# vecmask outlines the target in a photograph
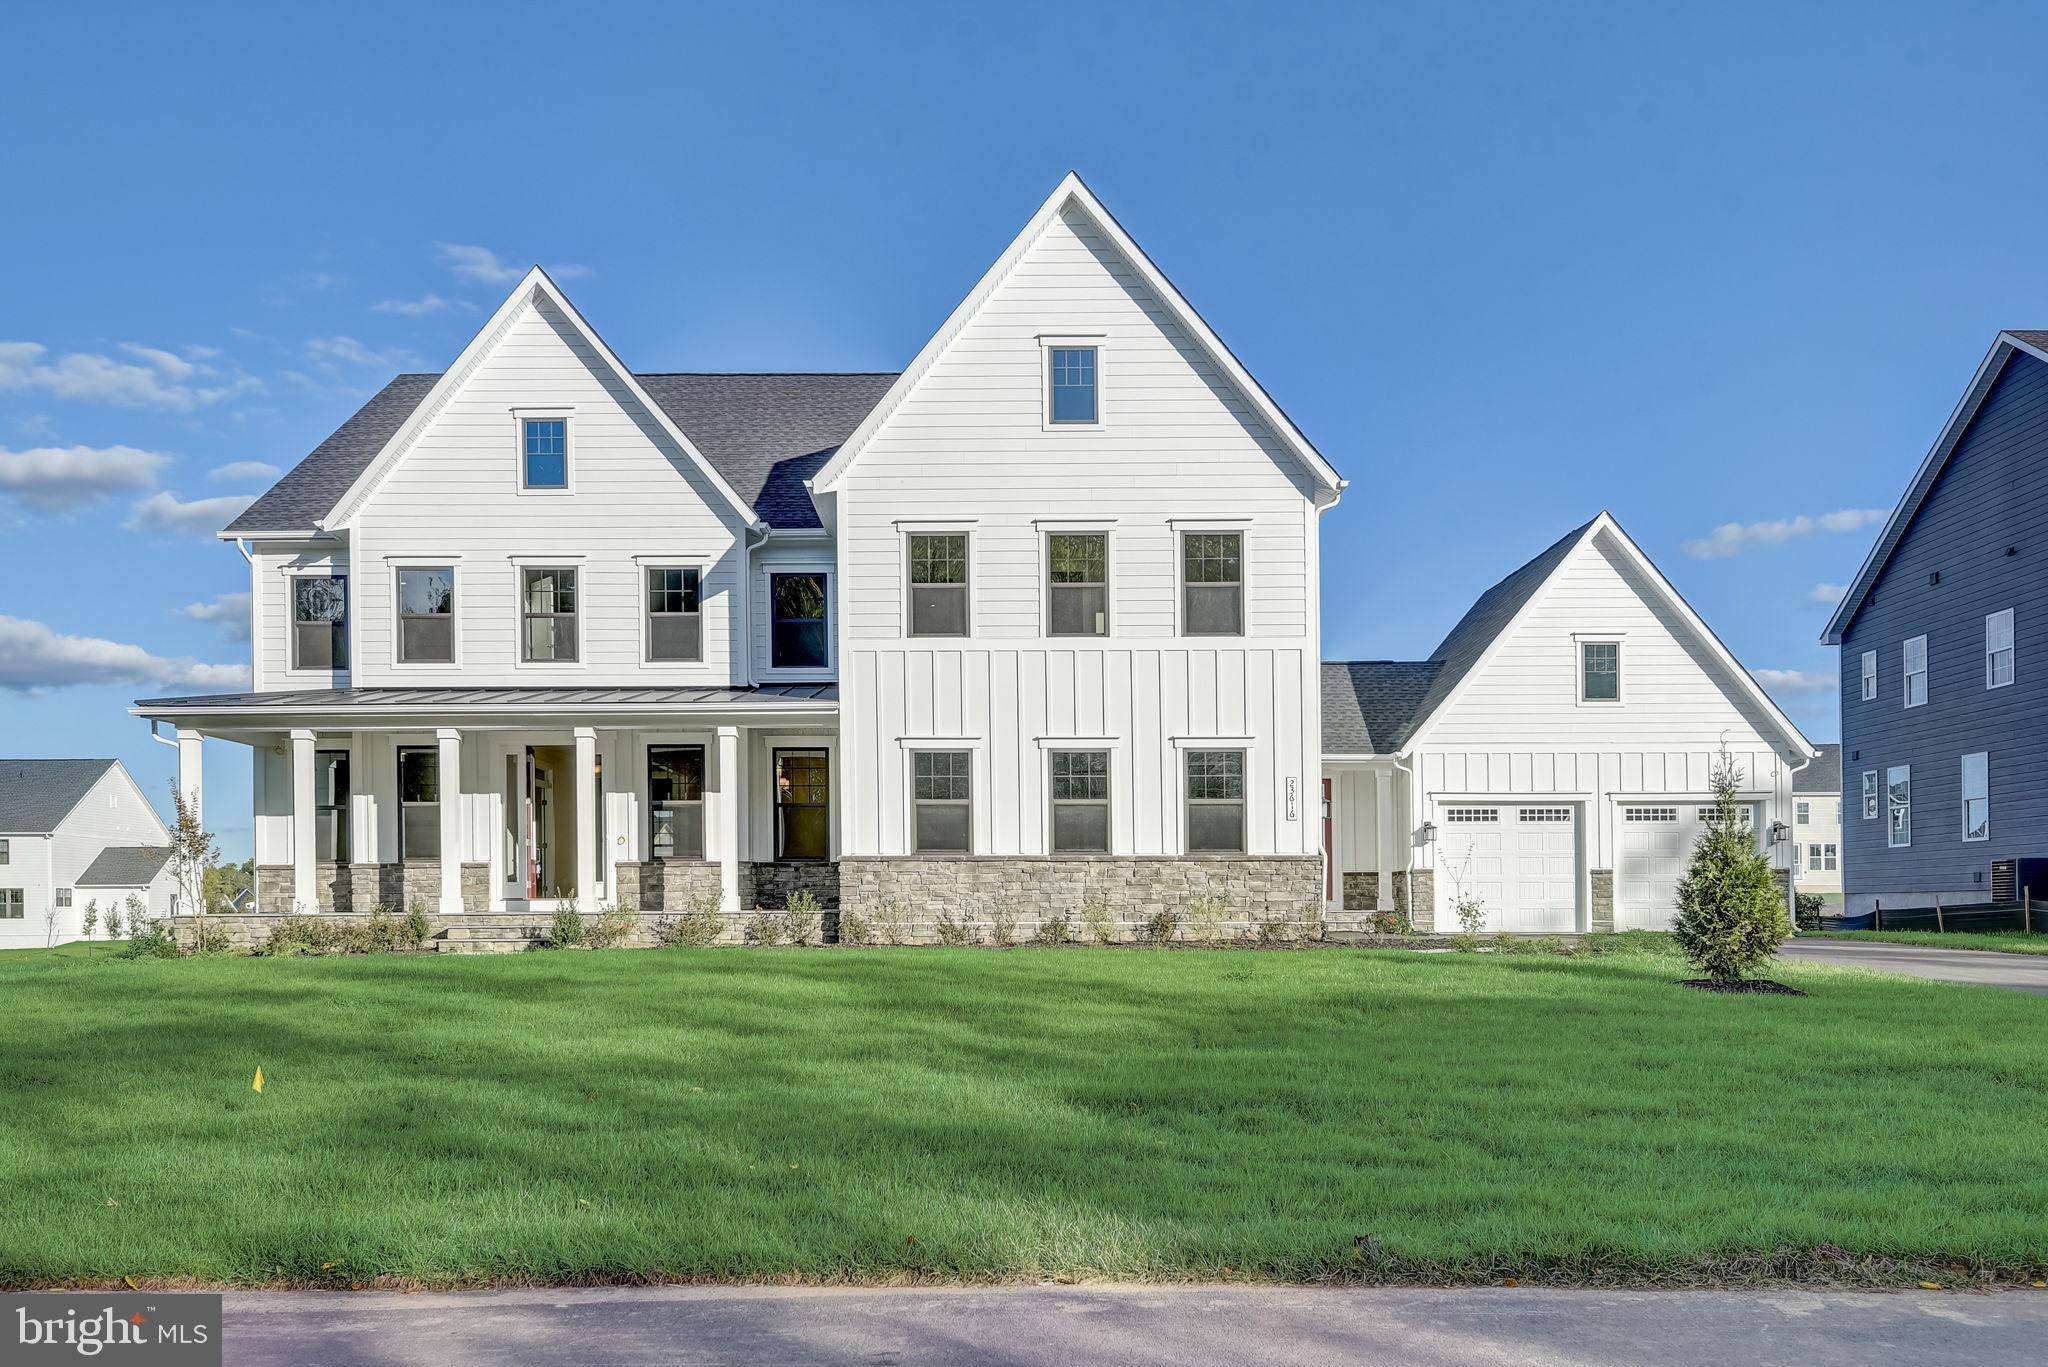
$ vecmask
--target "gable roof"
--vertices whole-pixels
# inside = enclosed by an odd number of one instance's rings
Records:
[[[816,493],[830,493],[885,421],[893,414],[993,294],[1057,215],[1071,204],[1086,214],[1139,274],[1143,281],[1186,332],[1242,394],[1264,423],[1334,498],[1347,484],[1190,304],[1074,172],[1069,172],[964,298],[819,473],[812,486]]]
[[[131,846],[110,846],[101,850],[84,872],[77,878],[76,885],[83,887],[142,887],[151,883],[169,858],[169,847]]]
[[[1917,469],[1822,634],[1822,644],[1838,645],[1990,392],[2014,356],[2023,353],[2048,363],[2048,331],[2010,328],[1999,333],[1929,453]]]
[[[1411,732],[1425,695],[1443,667],[1439,661],[1323,661],[1321,710],[1324,753],[1336,755],[1370,755],[1396,752]]]
[[[821,525],[804,485],[895,380],[895,372],[874,373],[639,374],[634,377],[665,414],[692,439],[701,454],[767,525],[777,528],[815,528]],[[224,530],[222,537],[310,531],[324,521],[442,377],[440,373],[400,374]]]
[[[1794,773],[1794,792],[1840,794],[1842,790],[1842,746],[1838,743],[1824,743],[1816,746],[1818,753],[1811,763]]]
[[[112,759],[0,759],[0,834],[46,834],[55,830],[94,786],[119,761]]]

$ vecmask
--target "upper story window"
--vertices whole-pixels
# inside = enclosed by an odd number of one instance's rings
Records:
[[[1048,397],[1048,418],[1053,425],[1094,425],[1100,422],[1098,347],[1061,345],[1047,347]]]
[[[1187,635],[1213,635],[1240,636],[1244,634],[1243,534],[1239,532],[1191,532],[1182,532],[1183,632]]]
[[[1107,750],[1065,750],[1049,752],[1052,853],[1108,853],[1110,825],[1110,758]]]
[[[1861,652],[1861,700],[1872,701],[1878,697],[1878,656],[1875,650]]]
[[[531,663],[561,663],[578,661],[578,570],[573,567],[524,567],[521,571],[522,595],[522,660]]]
[[[1966,842],[1982,842],[1989,838],[1988,752],[1977,752],[1963,755],[1960,762],[1962,822],[1962,839]]]
[[[2010,608],[1985,616],[1985,676],[1987,690],[2011,685],[2014,678],[2014,611]]]
[[[1927,638],[1923,635],[1906,640],[1902,648],[1904,676],[1903,701],[1905,708],[1925,705],[1928,695],[1927,662]]]
[[[402,663],[451,663],[454,658],[454,572],[452,566],[400,568],[397,579],[399,615],[398,659]]]
[[[705,773],[705,752],[703,746],[651,746],[648,751],[648,766],[651,858],[660,859],[701,859],[704,855],[703,797]]]
[[[1051,533],[1047,535],[1048,597],[1048,636],[1104,636],[1108,635],[1107,589],[1108,536],[1104,533]]]
[[[703,643],[699,569],[692,567],[649,567],[646,571],[647,603],[647,657],[652,662],[697,662],[703,660]]]
[[[1588,702],[1620,702],[1619,662],[1621,645],[1614,641],[1585,641],[1580,643],[1580,700]]]
[[[917,853],[971,853],[972,805],[972,751],[918,750],[913,755],[913,850]]]
[[[293,623],[292,668],[302,670],[339,670],[348,668],[347,615],[347,580],[344,575],[295,576],[292,581]]]
[[[771,619],[771,666],[777,668],[826,668],[829,664],[829,638],[827,618],[826,574],[817,572],[772,574],[770,578]]]
[[[523,419],[521,426],[522,450],[522,487],[529,490],[566,490],[568,486],[568,422],[565,417]]]
[[[1245,849],[1245,754],[1244,750],[1190,750],[1185,761],[1186,803],[1186,845],[1189,852],[1242,853]]]
[[[963,532],[913,534],[908,537],[910,610],[908,627],[910,636],[964,637],[969,635],[968,535]]]
[[[11,864],[11,845],[9,840],[0,838],[0,866]]]
[[[1810,801],[1798,801],[1795,805],[1796,815],[1795,820],[1798,825],[1810,825],[1811,809]]]
[[[1875,820],[1879,816],[1880,798],[1879,776],[1876,770],[1862,772],[1862,818],[1868,820]]]
[[[1892,766],[1887,773],[1887,802],[1889,815],[1888,832],[1888,846],[1895,848],[1909,847],[1911,843],[1911,766]]]

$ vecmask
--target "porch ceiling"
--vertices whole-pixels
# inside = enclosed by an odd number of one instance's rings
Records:
[[[712,686],[645,687],[339,688],[187,696],[139,700],[129,711],[145,719],[239,727],[315,724],[446,726],[468,722],[601,721],[616,725],[644,719],[741,720],[837,717],[837,684],[805,683],[746,687]]]

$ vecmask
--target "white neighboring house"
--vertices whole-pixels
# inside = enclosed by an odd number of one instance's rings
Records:
[[[135,893],[143,895],[153,916],[170,915],[174,895],[167,862],[171,834],[123,765],[114,759],[0,759],[0,948],[35,947],[81,939],[83,911],[90,900],[103,910]]]
[[[1795,774],[1793,833],[1797,856],[1796,890],[1824,894],[1839,898],[1843,890],[1843,860],[1841,744],[1837,743],[1819,744],[1817,760]]]
[[[1700,832],[1712,765],[1724,742],[1742,771],[1744,801],[1782,879],[1790,879],[1793,778],[1816,752],[1609,514],[1602,512],[1485,592],[1427,661],[1326,662],[1323,705],[1326,841],[1333,849],[1325,893],[1346,918],[1410,909],[1417,929],[1458,930],[1451,903],[1461,890],[1484,903],[1486,930],[1536,933],[1668,927],[1676,885]]]

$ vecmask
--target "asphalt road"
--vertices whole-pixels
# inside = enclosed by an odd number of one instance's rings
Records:
[[[1778,954],[1791,959],[1873,969],[1924,978],[2002,987],[2048,996],[2048,956],[2011,954],[1867,941],[1794,938],[1783,945]]]
[[[2048,1292],[1843,1294],[1786,1291],[1612,1292],[1517,1289],[1316,1289],[1249,1287],[1038,1287],[975,1289],[612,1288],[427,1294],[247,1292],[226,1297],[225,1362],[243,1367],[319,1367],[326,1364],[749,1364],[859,1364],[863,1367],[1068,1367],[1072,1364],[1284,1364],[1299,1367],[1344,1363],[1550,1367],[1560,1364],[1754,1364],[1758,1367],[1876,1367],[1954,1363],[1988,1367],[2040,1363],[2048,1332]]]

